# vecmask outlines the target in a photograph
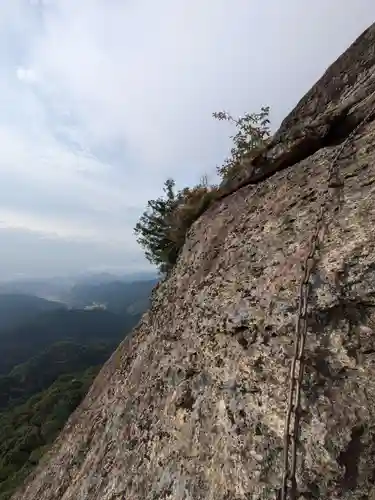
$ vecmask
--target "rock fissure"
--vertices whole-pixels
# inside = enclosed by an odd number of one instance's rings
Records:
[[[303,137],[288,151],[278,156],[274,159],[268,157],[269,152],[278,145],[272,143],[266,148],[264,152],[250,161],[250,166],[245,168],[248,172],[246,178],[237,183],[232,180],[223,185],[223,194],[217,198],[220,200],[235,193],[242,188],[251,185],[256,185],[268,179],[276,173],[293,166],[315,155],[319,150],[341,145],[365,118],[364,113],[352,114],[345,107],[338,115],[333,117],[329,115],[321,122],[302,132]],[[367,124],[375,119],[375,98],[374,101],[374,112],[366,118]],[[234,183],[234,187],[229,186]]]
[[[363,426],[354,427],[351,433],[351,438],[345,450],[341,452],[338,458],[338,463],[345,468],[345,472],[343,480],[344,487],[350,490],[354,489],[358,483],[358,477],[359,461],[363,447],[361,442],[361,438],[364,432]]]

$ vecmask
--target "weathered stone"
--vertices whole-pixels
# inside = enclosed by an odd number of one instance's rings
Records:
[[[194,225],[173,274],[154,291],[152,306],[130,338],[123,343],[100,372],[83,404],[74,413],[51,451],[13,500],[109,500],[120,499],[227,500],[276,500],[281,483],[284,422],[287,405],[288,378],[293,351],[298,292],[302,274],[301,263],[306,256],[320,206],[327,195],[327,176],[330,163],[343,146],[338,165],[342,183],[340,211],[326,211],[326,226],[311,284],[308,312],[308,323],[297,468],[297,483],[300,499],[360,500],[375,499],[375,126],[371,112],[375,104],[375,28],[374,24],[340,57],[286,119],[266,150],[245,168],[242,180],[228,187],[227,196],[210,207]],[[348,142],[344,142],[365,116],[369,117]]]

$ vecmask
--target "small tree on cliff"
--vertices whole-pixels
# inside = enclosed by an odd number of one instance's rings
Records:
[[[160,197],[155,200],[148,200],[147,209],[142,215],[134,230],[139,244],[145,249],[145,254],[148,260],[159,267],[163,273],[164,269],[163,267],[166,262],[174,260],[174,252],[173,243],[168,236],[170,231],[170,217],[177,203],[176,194],[174,190],[175,182],[173,179],[168,179],[163,186],[164,197]]]
[[[148,202],[147,208],[136,225],[135,230],[137,240],[144,249],[147,259],[158,267],[162,273],[168,273],[176,262],[185,241],[187,232],[193,223],[207,207],[216,193],[216,187],[208,185],[207,181],[203,178],[199,184],[192,188],[185,188],[175,193],[175,182],[169,178],[164,185],[164,196]]]
[[[230,157],[225,160],[222,166],[217,168],[219,175],[224,179],[231,177],[239,166],[241,160],[244,155],[252,151],[263,147],[270,137],[270,132],[269,107],[262,107],[260,113],[247,113],[242,117],[235,119],[227,112],[223,111],[213,113],[213,117],[222,121],[224,120],[233,123],[236,127],[237,133],[231,137],[234,143],[230,153]]]

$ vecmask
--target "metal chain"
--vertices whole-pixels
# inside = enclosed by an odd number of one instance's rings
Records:
[[[299,291],[299,301],[295,333],[295,344],[290,373],[290,381],[284,431],[283,466],[283,471],[281,493],[281,500],[287,500],[288,488],[290,492],[290,500],[297,500],[296,469],[298,436],[299,430],[299,425],[301,390],[304,368],[304,350],[307,332],[307,312],[309,293],[309,283],[316,261],[316,253],[319,243],[319,238],[325,223],[325,216],[328,212],[329,198],[328,194],[330,188],[334,189],[337,196],[337,203],[335,210],[341,206],[340,189],[344,185],[340,181],[338,169],[338,161],[348,143],[353,139],[359,128],[369,120],[374,111],[372,110],[363,118],[342,144],[340,148],[330,163],[328,174],[328,184],[326,194],[326,198],[322,203],[315,224],[315,228],[309,243],[307,255],[303,263],[303,275]],[[290,427],[291,427],[292,415],[294,420],[292,433]],[[291,444],[291,461],[289,465],[289,452]],[[374,91],[370,97],[375,94]]]

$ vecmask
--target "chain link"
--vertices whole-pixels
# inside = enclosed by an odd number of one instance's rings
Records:
[[[330,163],[328,174],[328,186],[315,223],[315,228],[310,240],[307,254],[303,263],[303,276],[300,284],[298,308],[295,333],[294,355],[291,363],[287,409],[284,430],[283,465],[282,485],[280,499],[286,500],[290,491],[290,500],[297,500],[296,470],[297,462],[297,447],[298,443],[301,391],[304,368],[304,350],[307,333],[307,311],[310,286],[309,282],[317,260],[316,253],[319,245],[323,244],[323,235],[320,242],[320,236],[325,225],[327,226],[329,221],[325,222],[325,216],[329,214],[329,189],[334,190],[336,201],[334,211],[338,210],[343,200],[341,195],[343,184],[340,180],[338,169],[338,161],[346,147],[351,141],[361,126],[366,123],[375,111],[372,109],[359,123],[342,144]],[[289,462],[289,449],[291,453],[291,459]],[[290,430],[293,419],[293,431]],[[374,91],[370,97],[375,94]]]

